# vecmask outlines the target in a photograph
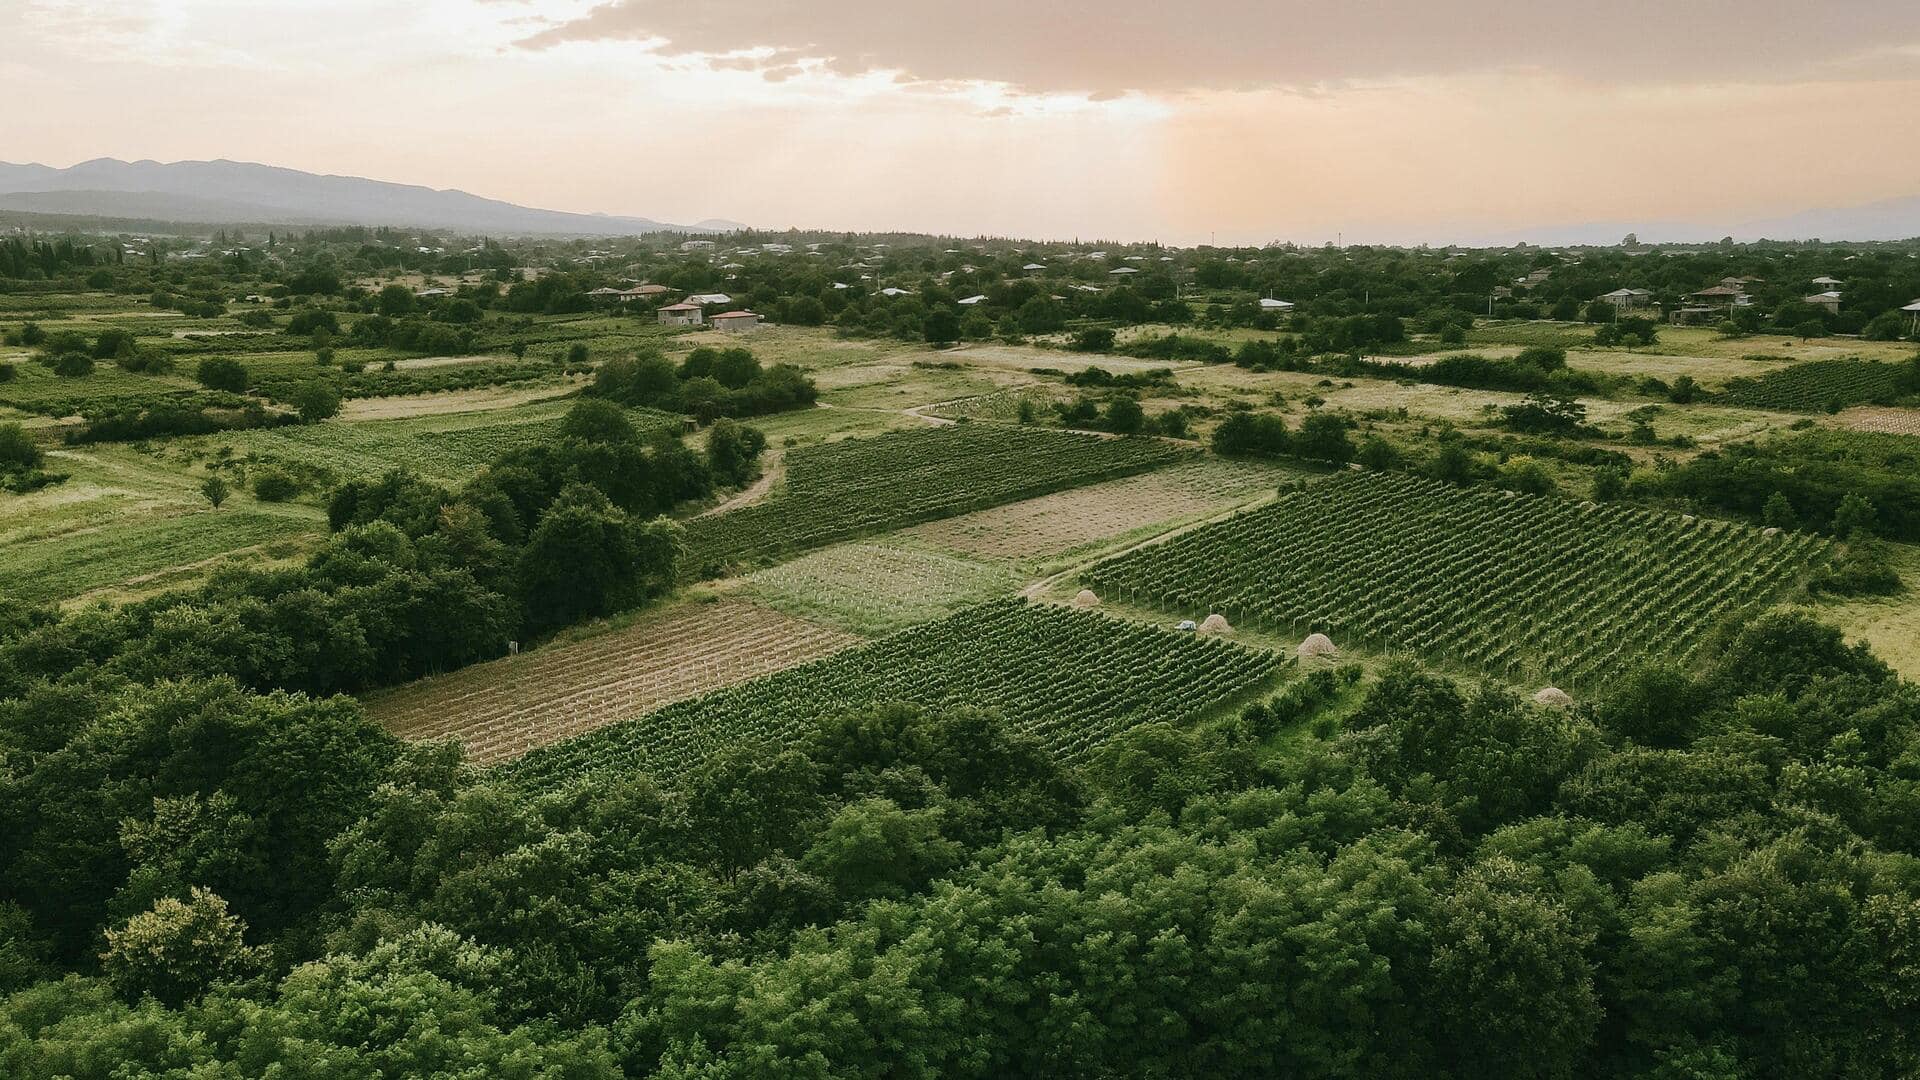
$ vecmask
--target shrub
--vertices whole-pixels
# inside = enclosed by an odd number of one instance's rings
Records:
[[[238,393],[244,391],[248,384],[248,373],[244,365],[233,359],[224,357],[214,357],[202,361],[198,366],[196,374],[199,382],[209,389]]]
[[[255,498],[263,502],[285,502],[299,493],[299,485],[294,479],[284,472],[274,468],[267,468],[257,472],[252,480],[252,488]]]
[[[95,366],[94,359],[85,353],[77,351],[69,351],[57,355],[52,362],[52,370],[59,377],[83,377],[91,374]]]

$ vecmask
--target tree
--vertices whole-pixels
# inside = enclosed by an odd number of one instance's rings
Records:
[[[1676,378],[1670,386],[1668,393],[1669,400],[1677,404],[1690,404],[1697,399],[1699,392],[1699,387],[1697,382],[1691,375],[1683,374]]]
[[[1345,418],[1334,413],[1313,412],[1304,419],[1293,441],[1293,450],[1299,457],[1341,463],[1351,460],[1355,449],[1348,436],[1349,424]]]
[[[949,345],[959,340],[961,336],[961,324],[958,315],[946,308],[940,307],[929,312],[922,325],[923,336],[927,342],[938,347]]]
[[[291,403],[303,422],[316,423],[337,415],[341,407],[341,394],[333,382],[325,378],[314,378],[303,383],[293,392]]]
[[[1355,460],[1366,468],[1377,471],[1389,471],[1399,468],[1403,462],[1400,452],[1394,445],[1378,435],[1369,434],[1359,444]]]
[[[1127,435],[1136,434],[1141,431],[1145,419],[1144,412],[1137,398],[1129,394],[1115,394],[1108,404],[1103,419],[1106,430],[1119,434]]]
[[[536,628],[554,628],[623,609],[672,585],[680,552],[679,527],[663,520],[649,524],[637,524],[595,487],[575,482],[566,486],[541,518],[520,555],[520,578],[530,621]]]
[[[1872,502],[1858,492],[1848,492],[1843,497],[1832,519],[1832,529],[1835,534],[1845,538],[1868,537],[1875,533],[1880,515]]]
[[[1786,529],[1797,527],[1798,519],[1791,504],[1784,492],[1774,491],[1765,501],[1762,511],[1762,520],[1767,526]]]
[[[1111,328],[1095,327],[1079,331],[1075,336],[1070,347],[1077,351],[1101,353],[1110,352],[1115,345],[1115,333]]]
[[[385,286],[376,296],[375,305],[377,313],[390,317],[399,317],[412,313],[416,307],[416,298],[410,288],[396,283]]]
[[[1615,307],[1612,303],[1602,300],[1595,300],[1588,303],[1585,313],[1585,321],[1596,324],[1610,322],[1616,317],[1617,312]]]
[[[225,357],[213,357],[201,361],[197,368],[196,375],[199,382],[208,389],[239,393],[246,390],[249,380],[247,369],[238,361]]]
[[[1521,403],[1502,407],[1506,426],[1515,431],[1524,433],[1569,436],[1577,433],[1585,422],[1586,407],[1574,399],[1539,393],[1529,394]]]
[[[1595,472],[1592,487],[1592,498],[1598,502],[1609,502],[1617,500],[1625,494],[1629,476],[1625,469],[1611,466],[1602,466]]]
[[[707,451],[708,463],[714,474],[725,482],[738,486],[748,482],[758,470],[758,458],[765,448],[766,440],[762,431],[722,417],[714,422],[708,434]]]
[[[173,1008],[199,997],[215,983],[246,976],[261,967],[262,957],[244,944],[244,923],[229,913],[226,901],[210,890],[194,886],[184,901],[173,897],[160,898],[151,909],[106,932],[106,948],[101,955],[103,973],[122,995],[133,1000],[147,994]]]
[[[229,495],[230,489],[226,480],[216,473],[207,477],[201,484],[200,491],[215,509],[219,508]]]

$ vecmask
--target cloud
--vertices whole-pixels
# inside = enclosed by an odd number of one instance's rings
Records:
[[[1131,91],[1165,95],[1194,90],[1306,89],[1344,82],[1534,69],[1601,84],[1772,82],[1813,78],[1851,79],[1920,42],[1920,5],[1907,0],[1863,0],[1814,8],[1788,0],[1617,0],[1609,4],[1540,3],[1515,5],[1507,0],[1196,0],[1174,6],[1159,0],[976,0],[963,4],[892,0],[612,0],[519,41],[523,48],[542,51],[574,42],[640,41],[660,56],[699,58],[748,54],[767,68],[813,61],[842,76],[896,70],[912,81],[1000,83],[1031,92],[1116,96]]]

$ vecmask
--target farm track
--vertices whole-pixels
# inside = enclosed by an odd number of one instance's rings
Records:
[[[616,631],[424,679],[368,700],[367,711],[397,735],[414,741],[455,737],[464,743],[469,760],[485,766],[512,759],[531,750],[713,690],[724,688],[859,644],[860,637],[745,602],[725,601],[715,604],[691,603]]]

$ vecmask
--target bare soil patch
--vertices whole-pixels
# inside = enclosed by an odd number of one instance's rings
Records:
[[[860,637],[749,603],[729,601],[681,604],[619,630],[424,679],[368,700],[367,711],[399,736],[414,740],[459,738],[473,762],[493,765],[532,750],[677,701],[778,671],[859,643]]]

